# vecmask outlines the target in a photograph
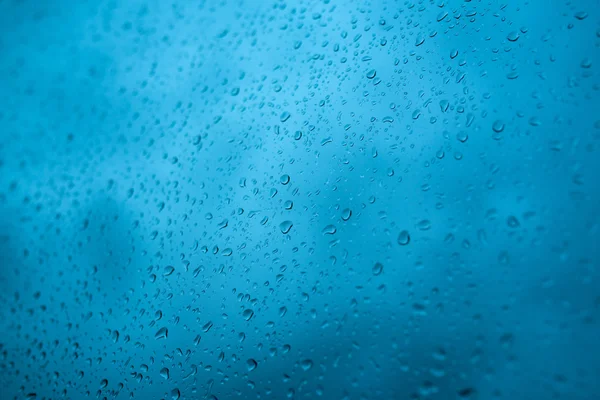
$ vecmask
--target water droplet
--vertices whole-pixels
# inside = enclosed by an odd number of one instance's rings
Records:
[[[282,233],[285,234],[289,233],[293,225],[292,221],[287,220],[283,222],[279,226]]]
[[[347,208],[343,210],[342,213],[341,217],[343,221],[347,221],[351,218],[352,214],[352,213],[351,209]]]
[[[440,104],[440,108],[442,112],[446,112],[448,109],[450,104],[449,103],[447,100],[441,100],[439,104]]]
[[[308,359],[304,359],[306,360],[302,360],[300,364],[302,369],[305,371],[307,371],[311,369],[313,365],[313,364],[312,360]]]
[[[581,62],[580,64],[581,68],[588,69],[592,67],[592,63],[591,59],[588,58],[584,58]]]
[[[280,177],[280,183],[283,185],[287,185],[290,181],[291,179],[289,175],[285,174]]]
[[[323,234],[333,235],[334,234],[338,231],[337,230],[335,226],[330,224],[331,225],[327,225],[322,231]]]
[[[507,225],[512,228],[515,228],[520,226],[520,224],[518,220],[515,216],[509,216],[507,219]]]
[[[422,220],[417,224],[417,228],[420,230],[425,231],[430,229],[431,228],[431,224],[429,220]]]
[[[160,370],[160,376],[166,380],[168,380],[170,376],[170,372],[168,368],[165,367]]]
[[[457,393],[460,399],[469,399],[476,395],[476,391],[472,388],[466,388],[459,390]]]
[[[493,131],[499,133],[503,131],[505,127],[505,125],[501,120],[497,120],[493,123],[492,127]]]
[[[164,269],[163,276],[170,276],[175,270],[176,269],[172,266],[166,266]]]
[[[377,263],[376,262],[372,268],[372,271],[373,275],[377,276],[381,274],[383,271],[383,264],[382,264],[378,262]]]
[[[254,370],[256,369],[258,365],[256,361],[254,359],[250,358],[251,359],[248,359],[246,363],[247,367],[247,369],[249,372]]]
[[[280,121],[283,123],[287,121],[291,116],[291,114],[289,112],[285,111],[281,114],[280,119]]]
[[[512,31],[507,35],[507,39],[512,42],[516,42],[519,39],[520,35],[518,31]]]
[[[253,310],[249,309],[245,309],[242,315],[245,320],[248,321],[254,316],[254,314]]]
[[[510,72],[505,76],[510,80],[513,80],[518,78],[519,76],[518,71],[514,70]]]
[[[425,40],[425,36],[422,34],[418,34],[415,40],[415,46],[417,46],[417,47],[423,44]]]
[[[409,244],[411,239],[410,236],[409,232],[405,230],[404,230],[400,232],[397,239],[397,243],[402,246],[407,245]]]
[[[366,76],[368,79],[372,79],[375,78],[376,74],[376,70],[375,69],[371,69],[371,70],[367,72]]]
[[[206,323],[202,328],[202,329],[206,334],[213,326],[213,325],[212,321],[210,321]]]
[[[162,327],[157,331],[155,335],[155,339],[164,339],[168,338],[168,330],[166,327]]]

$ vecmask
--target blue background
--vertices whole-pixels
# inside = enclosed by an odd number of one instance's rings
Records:
[[[600,3],[594,0],[471,1],[116,1],[2,0],[0,4],[0,396],[5,399],[178,399],[595,399],[600,397],[600,288],[599,284],[600,126]]]

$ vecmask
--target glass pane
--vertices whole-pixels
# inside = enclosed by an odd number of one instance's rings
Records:
[[[508,1],[464,0],[367,1],[335,0],[64,1],[2,0],[0,8],[0,398],[5,399],[443,399],[600,399],[599,315],[600,95],[600,4],[596,1]]]

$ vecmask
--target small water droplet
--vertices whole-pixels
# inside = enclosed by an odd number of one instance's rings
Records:
[[[287,121],[291,116],[291,114],[289,112],[285,111],[281,114],[280,119],[280,120],[282,123]]]
[[[383,271],[383,264],[382,264],[378,262],[377,263],[376,262],[372,268],[372,271],[373,275],[377,276],[381,274]]]
[[[249,321],[254,315],[254,313],[252,309],[245,309],[242,314],[243,318],[247,321]]]
[[[422,220],[417,224],[417,228],[420,230],[425,231],[430,229],[431,228],[431,224],[430,221],[425,219],[426,220]]]
[[[402,246],[407,245],[409,244],[411,239],[410,236],[409,232],[405,230],[404,230],[400,232],[397,239],[397,243]]]
[[[336,233],[337,231],[337,230],[335,226],[330,224],[331,225],[327,225],[322,231],[323,234],[327,234],[332,235]]]
[[[258,365],[256,361],[254,359],[250,358],[251,359],[248,359],[246,363],[247,367],[247,369],[249,372],[254,370],[256,369]]]
[[[505,123],[500,120],[496,120],[493,124],[492,127],[493,131],[499,133],[503,131],[505,127]]]
[[[347,208],[343,210],[342,213],[341,217],[343,221],[348,221],[352,215],[352,213],[351,209]]]
[[[425,36],[422,34],[418,34],[415,40],[415,46],[417,46],[417,47],[423,44],[425,40]]]
[[[160,370],[160,376],[166,380],[168,380],[170,376],[170,372],[168,368],[165,367]]]
[[[164,339],[168,338],[168,330],[166,327],[162,327],[157,331],[155,335],[155,339]]]
[[[507,39],[512,42],[516,42],[519,39],[520,35],[518,31],[512,31],[507,35]]]
[[[163,276],[170,276],[175,270],[176,269],[172,266],[166,266],[164,269]]]
[[[302,360],[300,364],[302,369],[305,371],[307,371],[311,369],[313,365],[313,364],[312,360],[308,359],[304,359],[306,360]]]
[[[289,233],[293,225],[292,221],[287,220],[283,222],[279,226],[282,233],[285,234]]]
[[[520,224],[518,220],[515,216],[509,216],[507,219],[507,225],[512,228],[515,228],[520,226]]]
[[[210,321],[206,323],[202,328],[202,329],[205,333],[209,331],[212,327],[213,325],[212,321]]]

